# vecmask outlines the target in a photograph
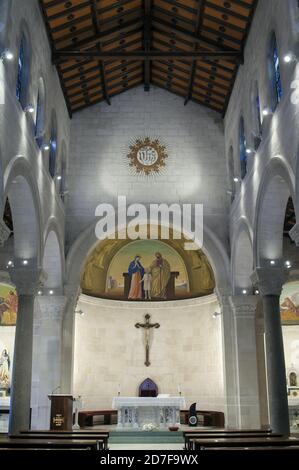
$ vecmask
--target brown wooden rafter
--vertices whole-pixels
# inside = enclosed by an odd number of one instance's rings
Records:
[[[224,114],[227,107],[239,65],[242,61],[245,43],[258,0],[39,0],[52,50],[53,61],[56,65],[70,115],[74,112],[104,100],[110,104],[111,97],[143,83],[145,91],[149,91],[151,83],[184,98],[184,104],[191,100]]]

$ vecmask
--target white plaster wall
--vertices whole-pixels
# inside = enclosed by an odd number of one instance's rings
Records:
[[[138,386],[148,376],[157,383],[160,393],[178,394],[178,384],[188,406],[195,401],[198,409],[224,411],[224,387],[223,383],[221,317],[212,318],[213,313],[220,308],[214,295],[203,298],[163,303],[159,302],[145,305],[140,302],[122,302],[91,298],[81,295],[77,309],[84,310],[85,316],[76,315],[74,366],[74,393],[82,396],[84,408],[110,408],[112,399],[118,393],[119,383],[122,396],[138,396]],[[144,366],[145,350],[143,341],[144,335],[143,331],[134,327],[135,323],[143,321],[145,313],[150,313],[152,322],[159,322],[161,326],[153,332],[150,355],[151,367]]]
[[[183,100],[179,97],[153,86],[148,94],[140,86],[113,98],[110,107],[104,102],[74,114],[71,125],[71,157],[69,171],[69,200],[67,208],[67,240],[68,244],[95,220],[95,209],[99,203],[110,203],[116,205],[118,195],[126,195],[128,203],[204,203],[204,221],[222,241],[227,242],[227,206],[225,197],[226,179],[223,126],[221,116],[214,112],[191,102],[184,106]],[[129,150],[129,145],[134,138],[147,135],[160,137],[168,148],[169,158],[164,172],[155,178],[143,179],[132,174],[128,161],[125,156]]]

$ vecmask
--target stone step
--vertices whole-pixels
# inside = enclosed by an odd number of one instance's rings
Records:
[[[129,443],[127,444],[136,443],[169,443],[182,444],[183,446],[184,440],[182,431],[177,431],[173,432],[169,431],[162,431],[158,430],[148,431],[127,430],[123,431],[110,431],[109,443],[114,444],[118,444]]]

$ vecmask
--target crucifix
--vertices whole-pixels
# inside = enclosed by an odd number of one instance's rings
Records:
[[[150,321],[150,317],[152,317],[148,314],[146,314],[145,317],[145,323],[136,323],[135,326],[137,328],[144,328],[145,334],[145,347],[146,359],[144,364],[148,367],[149,366],[150,366],[149,355],[149,351],[150,343],[149,345],[150,336],[150,332],[152,328],[159,328],[160,324],[159,323],[155,323],[151,324]]]

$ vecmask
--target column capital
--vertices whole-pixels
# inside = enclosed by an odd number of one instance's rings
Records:
[[[238,295],[230,297],[230,303],[233,311],[236,318],[254,318],[256,313],[256,309],[258,300],[258,297],[253,295]]]
[[[10,277],[13,283],[16,287],[18,295],[35,295],[40,285],[40,277],[42,272],[42,268],[32,268],[24,266],[25,267],[16,267],[9,269]]]
[[[276,267],[263,267],[261,268],[256,268],[251,275],[251,280],[253,284],[258,286],[259,290],[263,296],[268,295],[280,296],[283,284],[285,283],[287,279],[290,271],[286,268]]]
[[[299,246],[299,223],[296,223],[293,228],[289,231],[289,235],[294,242],[295,242],[296,246]]]

